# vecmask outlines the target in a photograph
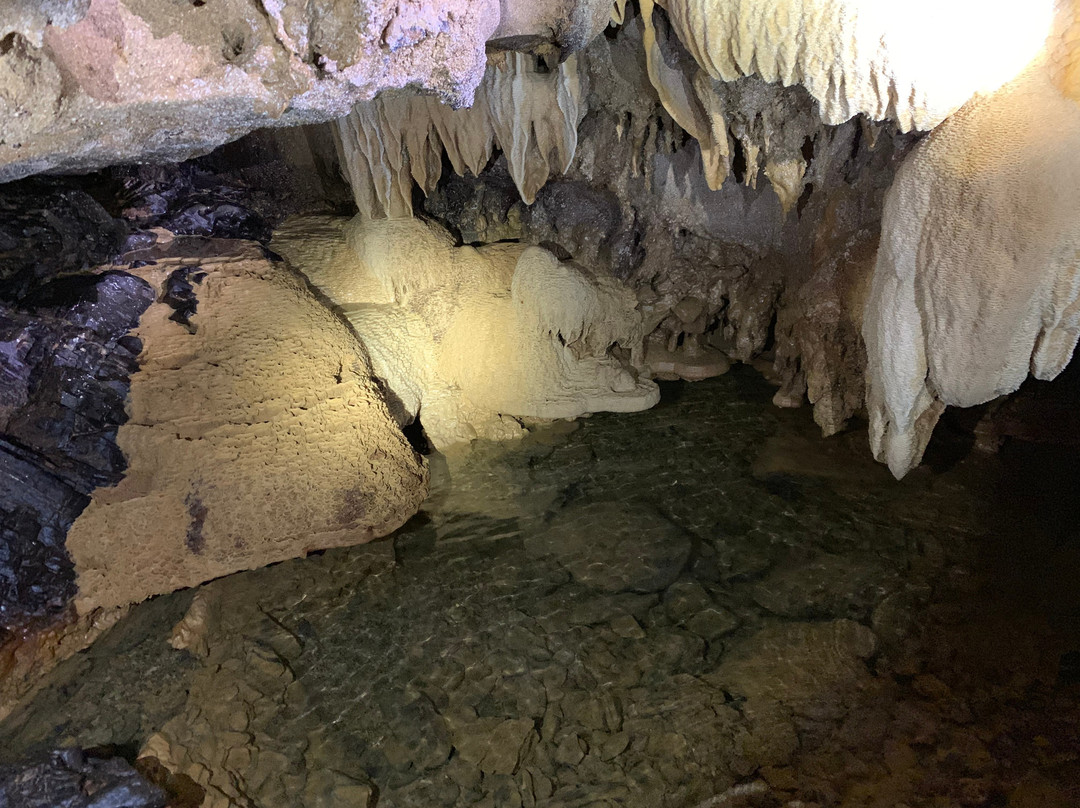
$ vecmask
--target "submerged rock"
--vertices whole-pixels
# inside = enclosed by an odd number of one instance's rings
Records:
[[[532,557],[553,556],[580,583],[611,592],[627,590],[649,592],[662,590],[672,583],[686,565],[691,549],[690,539],[682,529],[650,508],[618,502],[600,502],[561,511],[552,521],[548,529],[527,541],[527,550]]]
[[[7,808],[163,808],[166,804],[165,793],[147,781],[129,764],[121,758],[91,758],[80,750],[71,748],[53,751],[30,763],[20,766],[0,766],[0,806]]]
[[[797,714],[819,717],[842,715],[845,705],[836,701],[837,694],[848,693],[867,686],[871,678],[865,662],[876,650],[876,638],[869,628],[850,620],[836,620],[822,623],[778,623],[768,625],[736,646],[715,672],[705,677],[709,683],[745,697],[759,710],[776,703]]]

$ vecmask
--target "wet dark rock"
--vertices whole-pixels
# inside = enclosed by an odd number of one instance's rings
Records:
[[[764,579],[754,586],[752,595],[756,603],[775,614],[789,618],[864,617],[881,597],[882,590],[887,588],[897,579],[880,560],[868,555],[833,555],[823,554],[805,563],[792,563],[776,568]]]
[[[737,616],[728,610],[721,607],[711,607],[698,612],[687,621],[687,628],[694,633],[706,640],[712,641],[732,632],[739,626],[740,622]]]
[[[554,556],[576,581],[608,592],[629,591],[647,592],[658,591],[672,583],[686,565],[691,549],[690,539],[682,529],[649,507],[617,502],[603,502],[565,509],[555,517],[546,531],[530,538],[526,549],[533,556]]]
[[[269,241],[271,228],[258,214],[234,204],[222,202],[216,203],[191,205],[174,214],[163,216],[154,223],[163,227],[178,235],[191,235],[264,241]]]
[[[141,229],[160,227],[178,235],[251,240],[265,243],[269,241],[272,227],[285,212],[280,199],[275,201],[267,188],[252,187],[240,177],[208,170],[204,160],[194,160],[174,165],[124,167],[116,170],[116,175],[124,188],[125,204],[122,215],[132,225]]]
[[[90,757],[78,749],[56,750],[23,766],[0,766],[0,806],[7,808],[165,808],[165,794],[146,780],[127,762],[119,758],[101,759]]]
[[[194,334],[195,328],[189,319],[197,313],[198,300],[195,285],[200,284],[207,275],[200,267],[183,267],[172,272],[166,280],[165,291],[162,301],[175,310],[169,319],[186,327]]]
[[[474,764],[486,775],[512,774],[517,770],[520,760],[536,740],[536,735],[533,721],[526,719],[481,718],[474,721],[453,721],[454,745],[463,761]]]
[[[123,222],[111,216],[89,192],[78,187],[74,179],[35,178],[6,185],[0,190],[0,300],[12,301],[19,300],[42,283],[60,274],[84,270],[108,262],[121,251],[128,229]]]
[[[615,263],[617,234],[623,234],[621,210],[615,194],[584,182],[556,179],[550,181],[539,191],[533,204],[528,206],[522,202],[503,160],[499,160],[478,178],[453,175],[442,182],[424,202],[424,211],[446,224],[458,234],[463,243],[486,243],[509,239],[519,239],[544,246],[564,260],[573,259],[589,263]]]
[[[822,693],[853,693],[868,686],[870,678],[865,662],[876,650],[876,638],[869,628],[847,619],[820,623],[779,623],[768,625],[735,647],[716,672],[705,677],[710,684],[746,698],[759,709],[776,702],[795,713],[808,716],[833,718],[844,713],[847,704],[822,698]]]
[[[29,294],[17,308],[0,303],[0,628],[10,627],[28,618],[53,615],[62,610],[74,593],[74,570],[63,546],[66,533],[96,487],[114,485],[121,479],[126,463],[116,443],[116,428],[126,420],[124,403],[142,344],[127,335],[154,296],[144,281],[119,271],[95,276],[74,276],[56,280]]]

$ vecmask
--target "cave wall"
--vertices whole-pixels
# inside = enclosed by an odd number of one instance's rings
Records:
[[[1050,379],[1065,367],[1077,340],[1077,1],[1040,1],[1011,16],[963,2],[918,4],[902,18],[869,0],[772,3],[684,0],[659,3],[388,3],[84,0],[72,3],[19,2],[0,14],[0,180],[134,162],[151,164],[200,154],[259,127],[272,127],[197,166],[130,165],[107,176],[116,209],[107,211],[76,184],[31,187],[41,202],[26,207],[24,194],[0,201],[4,338],[2,407],[5,553],[0,607],[12,621],[66,613],[77,578],[83,614],[330,544],[380,536],[408,517],[424,495],[425,471],[397,429],[420,412],[400,394],[426,371],[422,360],[392,383],[389,357],[407,324],[391,323],[366,356],[363,318],[314,270],[304,280],[260,248],[287,213],[360,213],[352,234],[335,236],[363,261],[363,221],[426,216],[448,229],[431,256],[381,268],[430,280],[433,299],[465,300],[472,276],[459,256],[510,255],[489,298],[526,305],[513,284],[525,254],[544,264],[529,298],[531,337],[556,351],[563,372],[587,355],[612,370],[604,393],[651,392],[660,348],[690,337],[705,344],[716,373],[731,359],[755,364],[776,382],[778,406],[810,402],[822,431],[835,434],[866,407],[874,452],[900,477],[916,465],[942,408],[983,402],[1013,390],[1030,373]],[[470,403],[508,428],[447,433],[447,440],[520,435],[522,417],[569,417],[599,408],[600,395],[559,412],[493,399]],[[36,302],[65,273],[86,273],[104,305],[118,283],[116,318],[90,322],[81,298],[53,308]],[[576,290],[623,301],[560,330],[555,278],[576,278]],[[396,293],[392,301],[442,339],[448,316]],[[294,468],[323,469],[342,472],[310,502]],[[222,493],[260,462],[271,470],[243,503]],[[446,388],[465,397],[491,383],[460,362]],[[282,391],[279,364],[306,379],[310,389]],[[502,332],[474,335],[497,360]],[[125,556],[131,536],[150,537],[144,555]],[[589,331],[611,337],[604,345],[573,344]],[[252,500],[281,504],[251,515]],[[47,503],[26,495],[52,487]],[[198,239],[171,248],[174,235]]]
[[[126,459],[116,444],[117,429],[127,420],[125,399],[142,344],[128,333],[154,298],[150,287],[138,278],[120,271],[54,281],[45,285],[18,305],[0,302],[0,645],[8,631],[32,621],[54,618],[63,612],[76,592],[74,565],[66,550],[66,534],[96,488],[114,486],[125,475]]]
[[[861,404],[858,377],[869,367],[875,453],[901,475],[916,464],[941,405],[973,403],[1014,389],[1023,375],[1018,352],[983,362],[998,383],[953,390],[945,377],[973,379],[982,375],[965,336],[939,336],[914,323],[912,301],[901,314],[886,276],[918,251],[916,232],[948,231],[919,216],[931,187],[949,188],[935,205],[949,215],[950,164],[976,138],[993,143],[1011,100],[1020,98],[1047,121],[1024,148],[1005,141],[985,149],[1032,153],[1044,132],[1070,130],[1075,104],[1075,1],[1038,0],[1018,14],[966,2],[920,3],[901,14],[868,0],[794,0],[780,4],[718,0],[600,3],[399,4],[256,3],[228,0],[177,2],[167,8],[140,0],[86,0],[72,4],[19,3],[0,20],[0,95],[10,114],[0,118],[0,177],[12,178],[45,170],[84,169],[125,160],[157,161],[201,152],[253,129],[335,119],[340,152],[362,215],[399,216],[413,212],[413,182],[434,199],[428,212],[435,215],[444,153],[456,173],[483,174],[498,149],[523,201],[532,203],[552,176],[617,196],[619,241],[604,246],[621,254],[617,275],[645,290],[649,263],[689,252],[654,226],[632,224],[633,217],[680,221],[674,237],[694,242],[709,270],[725,265],[729,276],[706,289],[662,278],[644,307],[671,336],[687,325],[672,313],[700,312],[730,356],[747,361],[773,347],[779,404],[795,405],[806,391],[826,434],[841,428]],[[872,260],[882,188],[859,188],[862,170],[887,185],[894,167],[883,151],[867,159],[881,126],[870,121],[886,121],[885,152],[899,155],[911,144],[899,133],[943,127],[911,159],[906,182],[919,190],[897,189],[887,237],[900,253],[878,262],[868,293],[864,266]],[[927,288],[957,288],[964,273],[1024,274],[1007,266],[1022,245],[1009,245],[983,261],[958,248],[946,280],[920,279]],[[1068,280],[1022,292],[1031,318],[1070,318]],[[1034,373],[1051,377],[1071,352],[1067,322],[1033,350],[1054,352],[1054,361],[1035,359]],[[1009,177],[988,178],[982,206],[1010,215],[1015,207]],[[1023,259],[1038,264],[1040,249],[1067,276],[1068,232]],[[859,341],[866,294],[875,319],[868,364]],[[601,245],[579,226],[570,254],[587,261]],[[500,231],[511,238],[553,214],[540,207]],[[603,45],[627,36],[640,40],[604,68]],[[1001,90],[1034,59],[1044,80]],[[976,221],[957,241],[984,242],[986,221]],[[498,234],[486,218],[463,230],[485,239]],[[992,298],[996,292],[978,283],[957,295]],[[655,201],[634,202],[638,172]],[[760,176],[774,189],[781,216],[768,194],[754,194]],[[950,316],[964,308],[969,318],[978,306],[943,303]],[[1024,315],[1018,311],[998,324],[1008,332]],[[920,391],[920,351],[931,376]],[[606,226],[616,206],[593,210]],[[1037,197],[1032,170],[1018,170]],[[1048,199],[1069,185],[1043,189]]]
[[[391,0],[348,2],[296,0],[80,0],[74,3],[15,0],[0,11],[0,182],[44,171],[81,171],[124,162],[177,160],[204,153],[259,127],[297,125],[334,119],[383,90],[406,87],[431,92],[455,106],[470,104],[484,70],[486,41],[494,37],[505,45],[542,44],[557,51],[579,49],[599,31],[609,15],[607,2],[559,3],[435,0],[404,4]]]
[[[689,301],[700,301],[710,343],[735,360],[764,363],[780,386],[776,403],[796,407],[809,396],[817,421],[828,435],[840,430],[863,405],[865,354],[861,334],[861,313],[872,272],[883,200],[898,162],[918,137],[860,116],[835,127],[822,122],[819,104],[804,90],[746,77],[716,89],[726,114],[724,181],[714,190],[700,144],[670,116],[648,73],[643,18],[628,9],[624,21],[554,72],[542,61],[491,64],[481,88],[496,87],[522,75],[536,97],[521,108],[540,112],[546,125],[570,116],[581,118],[573,137],[542,138],[543,128],[524,122],[528,149],[492,150],[499,109],[490,107],[459,112],[429,108],[428,99],[387,101],[378,111],[354,112],[337,142],[347,164],[351,146],[365,171],[347,167],[362,216],[411,215],[415,187],[425,192],[417,210],[445,224],[464,245],[512,239],[549,247],[634,289],[647,334],[682,328],[676,312]],[[371,144],[399,155],[397,164],[377,178],[370,173]],[[482,146],[473,158],[463,157],[479,131]],[[654,372],[640,356],[637,371],[647,376]],[[551,166],[563,162],[566,168],[550,177]],[[576,97],[571,108],[559,106],[563,98]],[[523,178],[547,178],[540,186]]]
[[[357,108],[339,142],[362,215],[411,214],[413,179],[426,194],[425,211],[445,220],[465,240],[550,239],[576,258],[604,263],[638,290],[642,309],[659,328],[654,345],[711,330],[713,345],[740,361],[768,358],[780,386],[775,403],[794,407],[808,395],[824,433],[840,431],[870,393],[873,451],[899,478],[917,465],[943,404],[978,404],[1016,389],[1029,372],[1050,379],[1065,366],[1075,345],[1073,188],[1074,73],[1075,3],[1037,3],[1015,19],[993,11],[972,22],[973,7],[949,3],[940,13],[964,25],[915,27],[866,2],[796,3],[773,6],[693,1],[616,8],[618,26],[560,67],[518,59],[510,71],[491,63],[483,87],[521,86],[519,139],[494,136],[506,118],[489,102],[464,114],[414,107]],[[919,137],[908,129],[936,129],[906,160],[901,182],[891,189],[885,251],[877,252],[882,203],[900,161]],[[506,158],[471,181],[439,183],[443,150],[455,172],[475,175],[495,144]],[[393,172],[373,171],[372,144],[392,155]],[[564,168],[547,199],[536,184],[562,163]],[[1010,223],[1027,221],[1038,235],[1001,236]],[[559,131],[577,113],[582,121],[573,137]],[[515,202],[500,174],[509,174],[525,207]],[[638,362],[646,375],[671,363]],[[759,177],[774,193],[758,192]],[[984,353],[984,338],[999,346]]]

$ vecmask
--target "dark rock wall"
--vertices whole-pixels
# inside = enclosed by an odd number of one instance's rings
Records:
[[[92,757],[77,749],[64,749],[50,752],[19,766],[0,766],[0,804],[6,808],[130,808],[164,808],[166,801],[165,793],[147,780],[129,764],[119,757],[101,758]]]
[[[124,406],[130,375],[136,371],[140,342],[127,334],[154,297],[147,283],[120,271],[93,276],[72,276],[50,281],[15,306],[0,302],[0,630],[20,624],[30,618],[57,615],[74,595],[74,570],[63,545],[67,530],[89,501],[89,495],[96,487],[115,485],[121,478],[126,464],[116,444],[116,428],[126,420]]]
[[[62,273],[75,272],[108,262],[120,249],[128,229],[123,221],[112,216],[95,198],[99,186],[112,184],[106,175],[78,178],[53,178],[39,177],[0,186],[0,301],[13,301],[25,296],[36,286]]]

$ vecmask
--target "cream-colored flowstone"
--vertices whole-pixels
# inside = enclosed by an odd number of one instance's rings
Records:
[[[882,236],[863,328],[868,351],[867,394],[873,451],[900,478],[917,464],[944,405],[972,406],[1016,390],[1029,374],[1051,380],[1068,365],[1080,333],[1080,156],[1080,84],[1075,73],[1076,33],[1080,15],[1065,6],[1044,58],[998,92],[969,104],[932,133],[904,162],[887,197]]]
[[[405,424],[420,414],[425,431],[437,447],[482,437],[503,438],[521,434],[518,418],[570,418],[597,411],[634,411],[652,407],[660,397],[655,383],[639,378],[609,354],[616,343],[631,351],[641,346],[644,326],[634,293],[618,281],[571,262],[560,262],[549,251],[516,243],[455,247],[449,234],[438,225],[415,219],[366,220],[360,215],[350,221],[301,216],[286,223],[278,232],[272,246],[300,270],[341,309],[368,348],[375,374],[386,383],[397,418]]]
[[[360,543],[392,532],[417,510],[427,491],[427,470],[399,431],[370,373],[363,347],[344,323],[311,294],[303,279],[253,246],[236,255],[202,260],[164,259],[137,272],[164,293],[169,275],[182,268],[196,295],[197,311],[188,318],[165,301],[150,305],[134,334],[143,342],[139,371],[131,378],[128,422],[119,428],[118,443],[128,461],[127,475],[116,487],[99,489],[67,535],[67,546],[76,566],[79,611],[132,602],[241,570],[258,567],[327,547]]]

